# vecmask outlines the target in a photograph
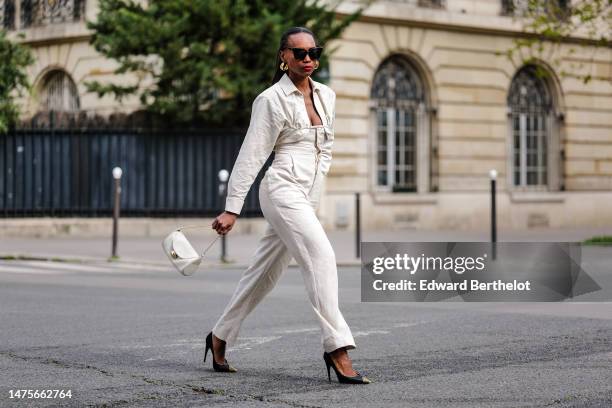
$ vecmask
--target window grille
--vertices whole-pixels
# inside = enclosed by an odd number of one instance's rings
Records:
[[[415,7],[434,8],[442,9],[446,7],[446,0],[386,0],[395,3],[400,3],[405,4],[409,6]]]
[[[11,30],[15,29],[15,0],[0,0],[0,19],[1,29],[7,30]]]
[[[542,78],[537,78],[535,67],[529,66],[520,70],[512,81],[508,97],[508,103],[510,110],[513,170],[512,175],[513,185],[518,187],[543,186],[548,185],[548,160],[549,138],[551,129],[552,106],[550,94],[547,85]]]
[[[21,0],[21,27],[26,28],[36,26],[42,26],[52,24],[71,22],[84,20],[85,16],[85,0]]]
[[[420,7],[437,8],[445,8],[446,4],[446,0],[418,0],[418,4]]]
[[[40,98],[40,105],[39,109],[43,111],[78,111],[80,107],[79,98],[77,88],[70,76],[64,72],[59,70],[55,70],[47,74],[41,87]]]
[[[501,0],[501,14],[511,16],[525,16],[529,11],[530,6],[536,6],[536,9],[532,12],[539,13],[546,13],[561,18],[565,18],[570,8],[571,4],[570,0],[559,0],[534,2],[530,4],[530,0]]]
[[[376,183],[380,186],[386,186],[392,191],[417,191],[417,143],[421,122],[425,122],[425,98],[422,84],[418,74],[407,61],[400,57],[391,57],[380,67],[375,76],[371,93],[371,97],[376,113]]]

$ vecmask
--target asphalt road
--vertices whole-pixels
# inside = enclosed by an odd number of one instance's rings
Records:
[[[274,290],[243,323],[238,343],[228,350],[227,359],[240,371],[234,374],[214,373],[210,359],[203,365],[204,338],[224,308],[242,272],[236,269],[201,270],[191,277],[184,277],[166,267],[106,264],[76,264],[0,261],[0,406],[81,406],[88,405],[145,407],[212,406],[344,407],[612,407],[612,303],[360,303],[360,279],[358,267],[339,269],[341,309],[352,330],[358,347],[351,352],[355,367],[373,380],[373,384],[356,386],[338,384],[332,371],[332,383],[328,383],[319,335],[298,268],[290,267]],[[9,389],[71,389],[71,399],[9,399]],[[607,263],[600,257],[592,276],[611,289],[612,274],[606,274]]]

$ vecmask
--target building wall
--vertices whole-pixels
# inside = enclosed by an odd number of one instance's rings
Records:
[[[109,80],[123,84],[133,83],[136,78],[130,75],[118,76],[113,74],[117,65],[114,61],[106,59],[95,50],[89,43],[91,34],[86,26],[85,21],[58,23],[10,31],[8,36],[15,38],[18,32],[23,34],[24,38],[18,40],[31,47],[35,61],[28,69],[28,75],[33,86],[33,95],[16,100],[22,108],[22,117],[27,118],[36,112],[39,104],[38,98],[42,81],[46,74],[55,69],[63,70],[70,75],[78,90],[81,109],[85,111],[106,115],[115,112],[129,112],[139,107],[139,102],[137,97],[126,98],[120,105],[111,95],[100,98],[95,94],[87,92],[84,82],[96,80],[102,82]],[[88,0],[85,5],[86,19],[94,20],[98,12],[97,0]]]
[[[362,19],[349,27],[342,38],[327,48],[339,47],[331,62],[332,87],[337,93],[336,136],[333,165],[330,171],[322,215],[328,227],[353,227],[355,192],[360,192],[364,228],[395,228],[393,227],[483,229],[489,226],[490,183],[488,173],[491,168],[498,171],[499,225],[503,228],[598,226],[612,224],[612,212],[608,209],[612,198],[612,50],[596,52],[587,46],[563,45],[541,64],[551,72],[550,87],[556,101],[556,111],[565,118],[560,124],[560,146],[565,152],[565,160],[561,163],[564,191],[525,192],[513,191],[508,179],[508,145],[510,138],[506,99],[512,78],[521,66],[519,61],[510,61],[503,52],[512,47],[512,39],[520,28],[512,18],[500,15],[500,1],[476,1],[450,2],[447,10],[422,9],[397,2],[381,2],[367,11]],[[368,105],[372,81],[377,68],[384,58],[395,53],[404,54],[421,67],[436,112],[432,121],[431,137],[438,140],[439,191],[424,193],[376,193],[372,175],[375,149],[374,126]],[[591,70],[595,78],[585,85],[580,79],[560,76],[561,69],[571,69],[571,63],[585,65],[582,69]],[[561,64],[555,65],[559,56]]]

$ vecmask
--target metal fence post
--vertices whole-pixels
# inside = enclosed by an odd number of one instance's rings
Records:
[[[223,209],[225,205],[227,190],[227,183],[229,176],[229,172],[225,169],[221,169],[218,174],[219,180],[220,181],[219,186],[219,194],[221,201],[221,209]],[[221,262],[227,262],[227,238],[225,233],[221,238]]]
[[[355,233],[356,243],[356,258],[360,258],[361,231],[360,208],[360,192],[355,192],[355,215],[356,219],[355,221],[356,229]]]
[[[496,259],[496,248],[497,236],[496,213],[496,184],[497,170],[493,169],[489,172],[490,179],[491,201],[491,233],[492,255],[493,259]]]
[[[118,224],[120,213],[120,207],[121,185],[122,169],[119,167],[115,167],[112,171],[114,182],[114,197],[113,220],[112,243],[112,251],[111,258],[117,258],[117,252],[118,230]]]

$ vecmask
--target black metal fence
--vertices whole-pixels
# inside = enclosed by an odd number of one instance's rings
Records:
[[[219,130],[149,131],[125,129],[84,129],[29,129],[13,131],[0,137],[0,217],[60,216],[108,216],[112,214],[113,167],[118,166],[123,168],[121,206],[122,215],[159,217],[182,216],[215,216],[223,209],[219,193],[218,171],[223,168],[230,171],[237,156],[244,136],[245,130]],[[242,216],[261,216],[257,192],[262,175],[271,162],[272,156],[257,177],[243,207]]]

